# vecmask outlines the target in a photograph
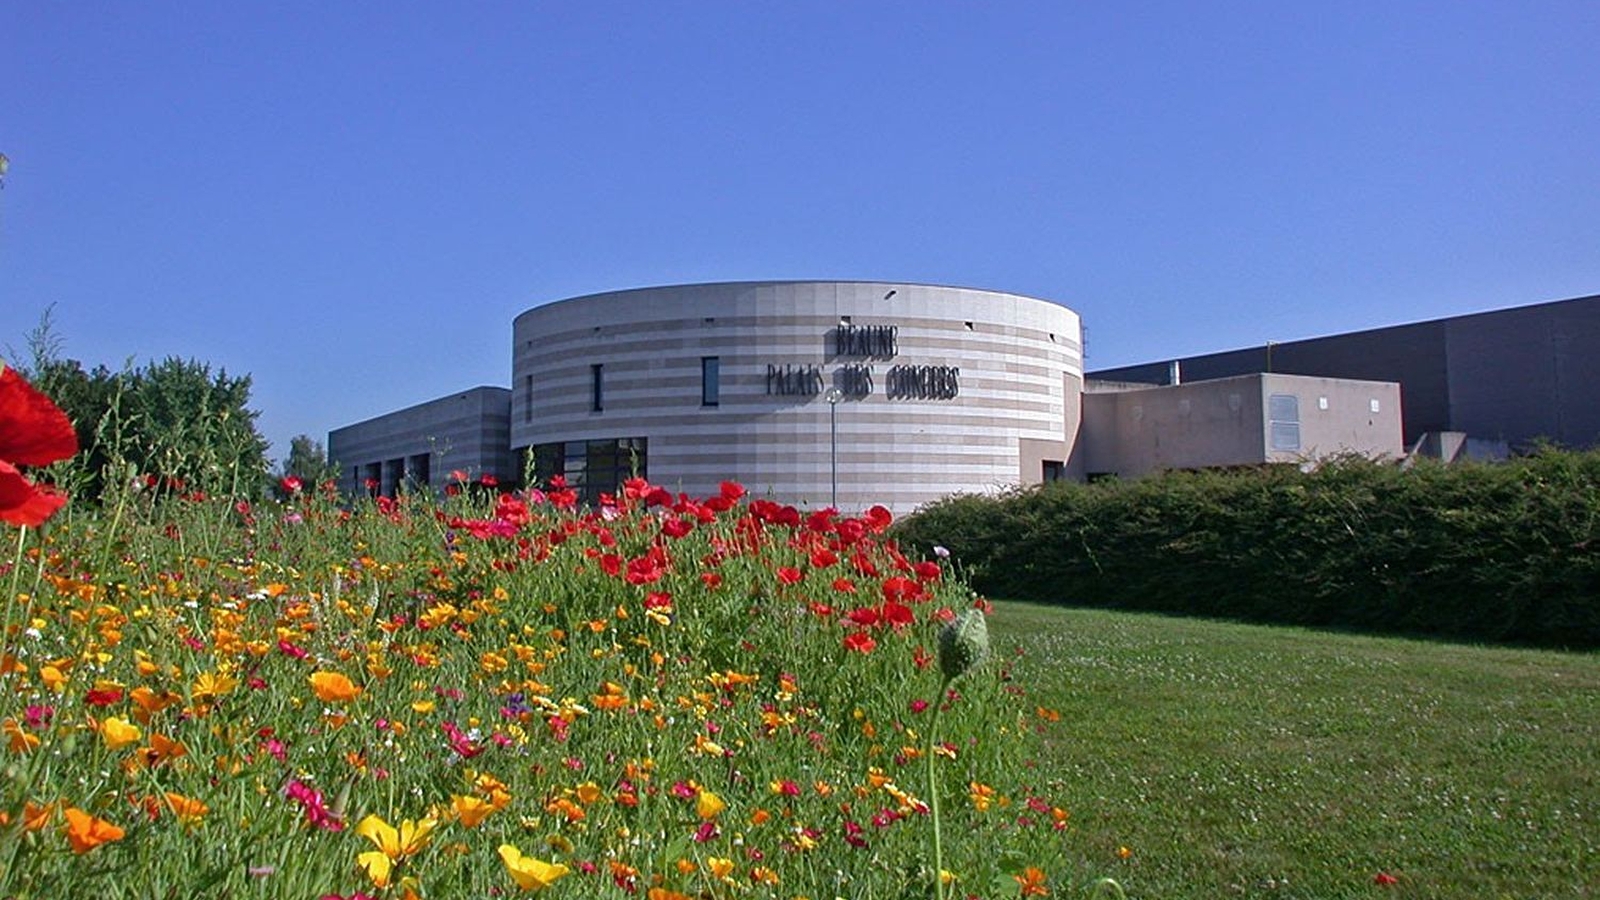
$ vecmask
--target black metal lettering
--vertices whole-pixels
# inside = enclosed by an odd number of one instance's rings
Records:
[[[834,350],[836,356],[849,356],[888,359],[898,354],[898,325],[839,325],[834,332]]]
[[[891,399],[949,400],[959,396],[959,367],[945,366],[903,365],[889,368],[886,384],[886,396]]]

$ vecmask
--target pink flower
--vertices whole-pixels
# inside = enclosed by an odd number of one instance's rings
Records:
[[[329,811],[326,807],[322,793],[311,788],[298,780],[292,780],[285,789],[286,796],[301,805],[305,811],[307,822],[314,827],[336,832],[343,830],[344,824],[340,817]]]

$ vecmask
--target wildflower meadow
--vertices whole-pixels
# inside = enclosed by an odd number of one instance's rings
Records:
[[[1033,756],[1052,718],[1012,676],[1010,652],[985,650],[984,603],[937,560],[921,560],[885,538],[888,512],[801,511],[727,482],[716,496],[692,498],[638,478],[589,507],[560,482],[512,494],[464,480],[450,494],[341,499],[327,486],[287,484],[288,501],[250,502],[207,494],[147,472],[112,479],[104,497],[69,501],[22,471],[72,453],[52,406],[8,370],[0,387],[0,587],[4,592],[0,727],[0,897],[493,897],[535,892],[578,897],[1016,897],[1061,893],[1070,815]]]

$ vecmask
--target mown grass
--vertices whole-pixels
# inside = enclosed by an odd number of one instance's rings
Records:
[[[1016,674],[1039,704],[1062,714],[1043,760],[1073,808],[1070,848],[1083,880],[1111,873],[1134,898],[1222,897],[1589,897],[1600,887],[1600,656],[1431,642],[999,602],[991,622],[999,644],[1023,650]],[[1399,878],[1392,886],[1374,884],[1379,871]]]

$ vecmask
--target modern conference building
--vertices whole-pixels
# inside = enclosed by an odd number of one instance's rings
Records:
[[[857,510],[880,502],[899,514],[956,491],[982,491],[1103,473],[1130,475],[1158,468],[1296,462],[1336,451],[1398,456],[1402,453],[1399,389],[1396,384],[1272,373],[1180,385],[1085,386],[1080,317],[1058,303],[996,291],[887,282],[776,281],[666,286],[584,296],[533,307],[513,321],[512,386],[476,388],[330,432],[329,449],[345,489],[390,493],[409,484],[443,486],[453,470],[511,485],[560,474],[592,500],[635,472],[676,491],[706,496],[727,479],[796,505]]]

